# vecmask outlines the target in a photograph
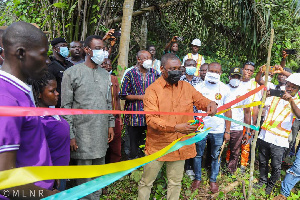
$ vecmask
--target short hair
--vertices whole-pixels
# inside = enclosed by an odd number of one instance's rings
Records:
[[[180,60],[176,55],[171,53],[166,53],[168,54],[163,55],[161,59],[161,65],[164,66],[165,66],[165,65],[168,61],[169,60],[179,60],[180,62]]]
[[[255,63],[250,61],[247,61],[243,66],[243,70],[246,65],[250,65],[254,67],[255,69]]]
[[[91,43],[93,39],[97,39],[102,40],[102,37],[97,35],[90,35],[92,36],[88,36],[85,40],[84,43],[84,47],[90,47]]]
[[[184,66],[186,62],[189,61],[195,61],[193,62],[197,63],[195,60],[190,58],[190,59],[185,60],[184,64]]]
[[[147,48],[149,51],[150,47],[154,47],[156,50],[156,47],[155,46],[151,44],[151,46],[150,44]]]
[[[32,89],[35,102],[36,105],[39,106],[39,98],[38,98],[40,93],[42,93],[49,82],[49,81],[54,80],[56,80],[55,76],[51,73],[48,71],[46,71],[46,72],[41,78],[36,80],[32,79],[28,79],[28,84],[32,86]]]
[[[17,44],[23,45],[24,47],[41,46],[42,44],[42,39],[46,39],[44,40],[47,41],[47,38],[43,31],[28,23],[21,21],[12,24],[6,28],[2,37],[3,48],[7,51],[4,52],[6,56],[5,52],[9,52],[6,50]]]
[[[290,68],[284,67],[283,70],[289,72],[289,73],[293,73],[293,72]]]
[[[140,58],[141,54],[146,52],[149,53],[149,52],[145,50],[141,50],[139,51],[138,51],[136,56],[138,57],[136,58]]]

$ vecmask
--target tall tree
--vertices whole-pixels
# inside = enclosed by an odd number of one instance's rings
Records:
[[[123,6],[123,11],[122,24],[121,28],[122,32],[120,42],[119,53],[118,66],[120,66],[118,70],[118,76],[120,79],[123,75],[125,67],[128,67],[128,56],[129,48],[130,36],[132,17],[134,2],[134,0],[125,0]]]

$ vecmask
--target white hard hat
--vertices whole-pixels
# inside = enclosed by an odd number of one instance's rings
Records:
[[[194,39],[191,44],[197,46],[201,46],[201,41],[198,39]]]
[[[294,73],[290,75],[286,80],[287,81],[299,86],[300,86],[300,73]]]

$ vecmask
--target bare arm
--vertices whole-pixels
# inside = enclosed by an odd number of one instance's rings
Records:
[[[260,85],[264,85],[265,81],[263,80],[262,79],[262,75],[263,71],[262,73],[262,67],[260,67],[260,69],[258,73],[256,74],[255,81]]]
[[[129,101],[142,100],[144,99],[144,95],[128,95],[124,97],[126,98],[125,99]]]
[[[176,38],[178,37],[176,36],[175,35],[165,47],[165,52],[169,52],[168,51],[170,47],[172,42],[176,42],[178,40]]]
[[[251,113],[250,108],[244,108],[244,122],[247,124],[251,124]],[[249,132],[250,132],[250,128],[246,128],[246,131]]]

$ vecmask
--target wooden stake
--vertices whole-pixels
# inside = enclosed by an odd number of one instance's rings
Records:
[[[221,150],[218,158],[218,162],[220,162],[220,159],[225,146],[226,142],[224,139],[222,146],[221,145]]]
[[[248,198],[249,200],[252,194],[253,182],[254,165],[255,159],[255,154],[256,144],[258,136],[259,131],[258,129],[255,133],[255,134],[251,147],[251,157],[250,170],[249,187],[248,194]],[[267,64],[265,74],[265,86],[267,89],[268,78],[271,55],[271,52],[273,43],[274,33],[274,29],[271,29],[271,33],[269,47],[268,51]],[[256,126],[260,126],[262,111],[263,113],[263,106],[265,103],[267,90],[264,90],[263,95],[262,102],[262,106],[260,107],[257,119],[257,123]]]

